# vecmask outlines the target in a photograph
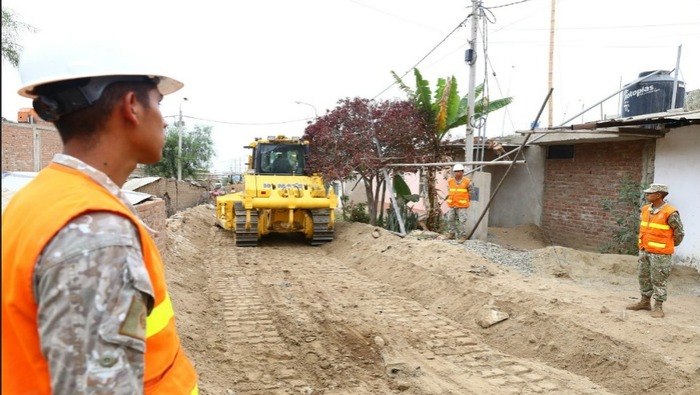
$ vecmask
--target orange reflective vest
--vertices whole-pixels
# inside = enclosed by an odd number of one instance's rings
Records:
[[[37,307],[32,288],[35,263],[45,247],[59,230],[72,219],[82,214],[95,211],[112,212],[129,218],[138,228],[145,263],[154,291],[154,307],[147,319],[144,386],[145,394],[198,394],[197,374],[181,347],[176,330],[172,305],[167,291],[162,260],[152,238],[140,222],[122,202],[85,174],[65,166],[52,163],[38,174],[35,179],[14,195],[2,216],[2,394],[51,394],[48,364],[41,351],[37,320]]]
[[[451,178],[448,180],[449,190],[447,202],[448,206],[452,208],[468,208],[470,204],[470,196],[468,188],[470,182],[470,178],[463,177],[458,184],[455,179]]]
[[[651,215],[652,206],[649,204],[642,207],[640,219],[641,219],[638,243],[638,247],[650,253],[659,254],[673,254],[674,250],[673,229],[669,226],[667,222],[669,215],[677,211],[673,206],[666,204],[657,214]]]

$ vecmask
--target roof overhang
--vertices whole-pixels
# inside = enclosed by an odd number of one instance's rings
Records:
[[[625,141],[661,138],[671,129],[693,125],[700,125],[700,110],[682,112],[676,110],[662,113],[647,114],[631,117],[610,119],[580,124],[547,128],[539,128],[531,130],[516,132],[524,136],[531,133],[536,137],[530,144],[546,145],[561,144],[572,144],[607,141]]]

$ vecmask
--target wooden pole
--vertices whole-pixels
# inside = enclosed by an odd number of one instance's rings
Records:
[[[556,0],[551,0],[550,25],[549,59],[548,72],[548,91],[551,91],[553,88],[553,73],[554,51],[555,22],[555,14]],[[550,96],[548,104],[548,127],[552,128],[553,124],[553,98]]]

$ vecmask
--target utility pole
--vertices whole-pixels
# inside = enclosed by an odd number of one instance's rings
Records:
[[[553,88],[553,72],[554,50],[555,21],[555,12],[556,0],[551,0],[550,27],[549,57],[548,78],[548,91],[551,91]],[[551,95],[548,104],[548,127],[552,128],[553,124],[553,99]]]
[[[182,130],[183,126],[182,113],[182,102],[189,100],[185,97],[183,97],[180,103],[179,109],[178,132],[178,141],[177,164],[177,180],[180,181],[182,180]]]
[[[476,48],[478,22],[479,14],[481,11],[481,0],[472,0],[471,27],[471,34],[469,42],[470,48],[465,51],[465,61],[470,68],[469,73],[468,111],[466,127],[465,148],[465,159],[467,171],[471,170],[471,166],[469,163],[473,161],[473,120],[475,109],[475,89],[477,46]]]

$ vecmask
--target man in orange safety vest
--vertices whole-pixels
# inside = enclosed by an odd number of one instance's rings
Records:
[[[2,393],[16,395],[83,394],[92,393],[130,395],[136,394],[193,395],[198,393],[197,374],[181,346],[175,323],[175,314],[166,284],[162,259],[152,236],[152,230],[139,219],[121,187],[138,164],[156,164],[162,157],[166,124],[159,107],[163,96],[179,90],[183,84],[150,60],[157,60],[156,42],[146,34],[141,41],[148,45],[150,57],[130,52],[140,41],[126,42],[121,46],[83,31],[70,38],[47,32],[25,48],[20,61],[19,70],[23,85],[18,94],[32,99],[35,112],[45,120],[54,123],[63,143],[63,151],[28,184],[16,193],[8,203],[2,215]]]
[[[641,208],[639,237],[638,242],[639,253],[638,260],[638,279],[640,287],[641,299],[638,303],[631,304],[625,307],[629,310],[651,310],[651,316],[655,318],[664,318],[662,306],[667,299],[667,280],[671,273],[673,248],[680,244],[684,237],[684,230],[678,210],[664,200],[669,190],[666,184],[652,184],[649,188],[644,191],[648,204]],[[652,295],[656,299],[652,310],[651,304]]]
[[[447,239],[451,240],[458,237],[458,242],[462,243],[467,240],[466,228],[467,220],[467,210],[470,205],[470,197],[473,192],[474,185],[469,178],[464,176],[464,166],[458,163],[453,166],[453,174],[455,175],[448,180],[448,189],[447,203],[449,208],[447,214],[448,233]]]

